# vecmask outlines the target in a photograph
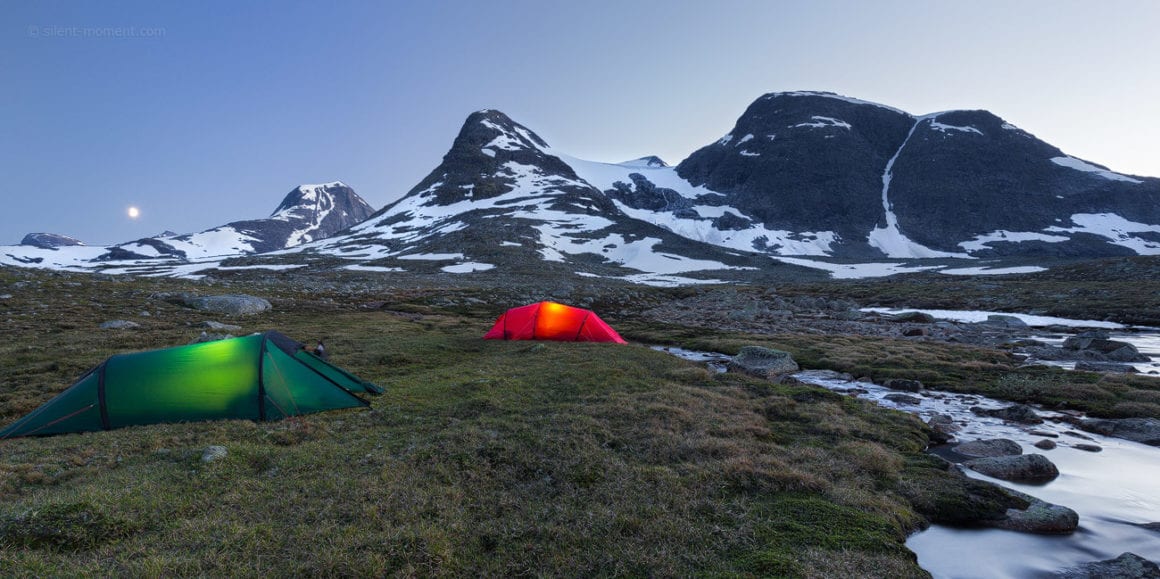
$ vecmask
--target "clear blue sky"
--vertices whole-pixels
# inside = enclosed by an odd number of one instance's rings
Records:
[[[673,163],[727,132],[747,105],[763,93],[786,90],[828,90],[921,114],[955,108],[985,108],[1071,154],[1128,173],[1160,176],[1160,1],[1144,0],[687,1],[594,0],[581,2],[527,0],[276,2],[197,1],[71,2],[1,0],[0,5],[0,179],[3,183],[0,244],[16,243],[29,231],[70,234],[92,244],[121,242],[164,231],[192,232],[240,219],[265,217],[296,184],[343,180],[378,209],[406,192],[438,164],[468,113],[483,108],[503,110],[560,149],[583,158],[616,162],[654,153]],[[140,219],[125,216],[130,205],[140,207]]]

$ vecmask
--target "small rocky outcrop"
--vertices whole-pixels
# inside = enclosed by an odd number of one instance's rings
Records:
[[[798,371],[799,367],[788,352],[756,346],[745,346],[739,352],[728,364],[729,370],[769,379],[773,379],[782,375]]]
[[[1008,315],[996,314],[990,314],[985,321],[978,322],[979,326],[1009,329],[1024,329],[1029,327],[1028,324],[1018,317]]]
[[[922,399],[911,395],[899,393],[893,393],[882,397],[886,400],[902,405],[921,405]]]
[[[1042,450],[1051,450],[1057,448],[1057,443],[1052,440],[1048,439],[1043,439],[1036,442],[1033,446]]]
[[[1129,552],[1125,552],[1116,558],[1102,561],[1087,563],[1066,569],[1055,574],[1058,579],[1160,579],[1160,567],[1155,563]]]
[[[174,304],[198,310],[227,315],[247,315],[259,313],[269,310],[272,306],[266,299],[243,294],[208,296],[198,296],[190,294],[181,293],[164,296],[166,300]]]
[[[1001,457],[1006,456],[1017,456],[1022,454],[1022,447],[1017,443],[1008,439],[991,439],[987,440],[979,440],[963,443],[954,447],[954,452],[967,457],[974,458]]]
[[[1014,482],[1037,483],[1045,483],[1055,479],[1059,476],[1058,468],[1048,459],[1044,456],[1039,454],[989,457],[969,460],[964,463],[968,468],[985,475],[1000,479]]]
[[[203,452],[201,458],[201,462],[206,463],[211,463],[226,458],[228,454],[227,448],[224,446],[219,446],[215,445],[206,447]]]
[[[1075,511],[1067,507],[1046,502],[1035,497],[1009,489],[1005,489],[1010,493],[1031,503],[1026,509],[1009,509],[1004,518],[987,522],[988,526],[1027,533],[1060,535],[1073,533],[1078,527],[1079,516]]]
[[[999,409],[986,409],[979,407],[970,407],[971,412],[978,415],[998,418],[1007,421],[1016,422],[1024,424],[1038,424],[1043,423],[1043,419],[1029,406],[1021,404],[1016,404],[1011,406]]]
[[[890,321],[902,323],[914,323],[931,324],[935,323],[935,318],[929,314],[922,312],[913,311],[909,312],[904,312],[896,314],[887,318]]]
[[[1084,332],[1068,338],[1063,344],[1061,349],[1066,351],[1097,355],[1097,361],[1103,360],[1121,362],[1148,362],[1149,358],[1143,355],[1131,344],[1124,342],[1109,339],[1109,335],[1105,332]]]
[[[100,329],[132,329],[140,327],[140,325],[134,322],[125,320],[110,320],[100,324]]]
[[[1105,373],[1138,373],[1137,369],[1129,364],[1112,362],[1077,361],[1074,370]]]
[[[219,331],[241,331],[242,327],[235,325],[227,324],[215,321],[203,321],[197,326]]]
[[[1154,446],[1160,446],[1160,420],[1153,418],[1127,418],[1125,419],[1086,419],[1081,421],[1078,426],[1084,430],[1102,435],[1120,438]]]

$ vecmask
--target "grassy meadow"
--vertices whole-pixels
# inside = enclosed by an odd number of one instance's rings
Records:
[[[925,577],[902,541],[930,520],[951,522],[964,511],[1001,513],[1012,501],[949,475],[939,463],[922,454],[929,431],[914,417],[805,385],[775,384],[731,373],[721,375],[647,347],[654,343],[730,352],[750,343],[790,350],[806,368],[829,368],[877,377],[915,377],[959,391],[1008,389],[1014,398],[1088,397],[1088,389],[1051,394],[1059,376],[1018,373],[1007,355],[987,350],[881,339],[825,336],[751,336],[606,317],[632,345],[482,341],[480,337],[509,303],[492,303],[483,292],[429,289],[305,290],[292,284],[262,283],[212,286],[190,281],[49,274],[0,269],[0,355],[0,422],[8,424],[43,403],[110,354],[188,344],[206,319],[241,325],[244,333],[275,329],[306,343],[325,337],[333,363],[388,389],[366,409],[316,414],[273,423],[234,421],[146,426],[96,433],[0,441],[0,576],[380,576],[673,575]],[[232,319],[169,304],[164,292],[248,293],[269,299],[275,307],[264,314]],[[1091,382],[1112,397],[1098,409],[1151,415],[1159,403],[1155,381]],[[141,328],[100,331],[97,324],[110,319],[133,319]],[[226,446],[228,457],[208,464],[199,459],[209,445]]]

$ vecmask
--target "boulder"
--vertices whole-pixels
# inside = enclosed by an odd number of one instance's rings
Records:
[[[1079,427],[1087,431],[1108,436],[1120,438],[1154,446],[1160,446],[1160,420],[1153,418],[1127,418],[1125,419],[1087,419],[1080,421]]]
[[[981,325],[995,327],[1014,329],[1024,329],[1029,327],[1028,324],[1018,317],[1008,315],[992,314],[987,316],[986,320],[978,323]]]
[[[1089,452],[1101,452],[1103,448],[1095,444],[1079,443],[1071,445],[1073,446],[1071,447],[1081,450]]]
[[[1026,533],[1045,534],[1072,534],[1078,527],[1079,516],[1075,511],[1067,507],[1046,502],[1032,496],[1009,489],[1005,489],[1010,493],[1026,500],[1031,504],[1025,509],[1008,509],[1005,518],[986,522],[989,526]]]
[[[210,333],[202,331],[199,336],[191,341],[190,344],[194,344],[215,341],[235,338],[232,334],[222,334]]]
[[[904,323],[916,323],[931,324],[935,322],[935,318],[929,314],[921,312],[910,311],[912,312],[903,312],[887,318],[890,321]]]
[[[134,322],[125,320],[110,320],[100,324],[100,329],[131,329],[140,327],[140,325]]]
[[[227,324],[214,321],[204,321],[197,325],[213,330],[222,331],[241,331],[242,327],[235,325]]]
[[[1027,455],[988,457],[969,460],[964,465],[982,474],[1007,481],[1031,483],[1045,483],[1055,479],[1059,476],[1058,468],[1045,456],[1038,454]]]
[[[162,295],[167,301],[197,310],[228,315],[244,315],[260,313],[272,308],[271,304],[266,300],[258,297],[240,294],[232,295],[204,296],[197,296],[183,293]]]
[[[1021,404],[1016,404],[1011,406],[999,409],[986,409],[979,407],[970,407],[971,412],[978,415],[998,418],[1007,421],[1016,422],[1026,424],[1039,424],[1044,421],[1031,407]]]
[[[1034,446],[1042,450],[1051,450],[1057,447],[1057,443],[1052,440],[1048,439],[1042,439],[1034,444]]]
[[[744,346],[739,352],[728,364],[728,369],[764,378],[772,379],[781,375],[799,371],[799,366],[788,352],[756,346]]]
[[[930,332],[928,329],[920,327],[914,327],[903,330],[902,335],[905,337],[920,337],[929,336]]]
[[[1112,362],[1076,361],[1075,370],[1082,371],[1109,373],[1138,373],[1137,369],[1129,364]]]
[[[1009,456],[1017,456],[1022,454],[1022,447],[1017,443],[1008,439],[991,439],[987,440],[978,440],[964,443],[957,445],[953,450],[957,453],[972,458],[979,458]]]
[[[1062,579],[1155,579],[1160,578],[1160,567],[1155,563],[1129,552],[1126,552],[1113,559],[1087,563],[1065,569],[1055,574],[1055,577]]]
[[[917,405],[921,404],[922,399],[914,396],[898,393],[894,393],[884,396],[884,399],[898,404]]]
[[[204,449],[200,460],[204,463],[210,463],[225,458],[228,454],[227,448],[223,446],[209,446]]]
[[[916,393],[923,391],[924,388],[922,383],[918,380],[902,379],[891,379],[885,381],[882,385],[885,387],[890,389]]]
[[[1107,332],[1085,332],[1066,339],[1062,346],[1064,351],[1082,352],[1086,354],[1095,354],[1099,361],[1132,362],[1147,362],[1151,359],[1139,353],[1135,346],[1129,343],[1108,339]]]

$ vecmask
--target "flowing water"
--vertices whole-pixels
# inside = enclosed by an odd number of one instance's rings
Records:
[[[1140,525],[1160,522],[1160,448],[1076,430],[1055,412],[1037,410],[1047,422],[1029,427],[971,413],[970,407],[1001,408],[1011,404],[979,396],[937,392],[909,393],[918,403],[896,403],[883,397],[899,393],[871,383],[844,380],[831,372],[805,371],[795,375],[798,380],[872,400],[883,406],[914,413],[926,420],[936,414],[950,415],[961,429],[955,436],[958,441],[998,438],[1012,439],[1021,445],[1025,454],[1044,454],[1060,469],[1060,477],[1044,485],[1026,485],[997,480],[966,470],[971,477],[987,480],[1075,510],[1080,516],[1079,530],[1068,536],[1037,535],[997,529],[966,529],[936,525],[909,538],[906,545],[917,554],[919,564],[938,578],[1021,578],[1042,576],[1083,563],[1113,558],[1127,551],[1160,563],[1160,532]],[[1153,360],[1136,366],[1144,372],[1160,369],[1160,332],[1115,333],[1111,338],[1129,342]],[[724,371],[728,355],[658,347],[661,351],[710,365],[715,371]],[[1053,450],[1042,450],[1032,445],[1047,437],[1059,445]],[[1103,450],[1095,452],[1075,448],[1076,444],[1095,444]]]

